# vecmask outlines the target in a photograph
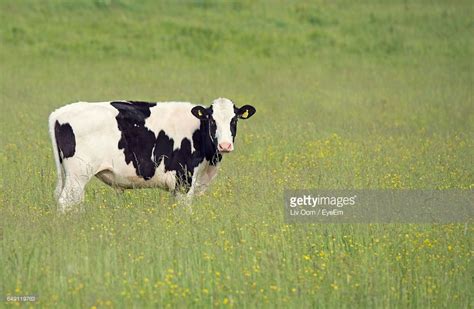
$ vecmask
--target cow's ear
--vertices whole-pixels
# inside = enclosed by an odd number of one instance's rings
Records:
[[[238,109],[237,113],[236,113],[238,117],[242,119],[246,119],[250,118],[254,113],[255,115],[256,110],[253,106],[249,105],[245,105]]]
[[[205,120],[209,118],[209,113],[206,108],[205,108],[201,106],[196,106],[192,108],[191,113],[197,118],[201,120]]]

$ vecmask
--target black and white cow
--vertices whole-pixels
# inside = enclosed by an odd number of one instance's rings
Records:
[[[94,175],[110,186],[120,189],[158,187],[168,189],[189,200],[193,195],[203,193],[216,175],[223,153],[233,152],[238,120],[250,118],[257,110],[248,104],[238,109],[230,99],[218,98],[208,108],[185,102],[162,102],[154,103],[131,101],[120,101],[93,103],[80,102],[67,105],[56,110],[49,116],[49,127],[58,174],[58,181],[55,193],[61,212],[66,211],[83,200],[85,186]]]

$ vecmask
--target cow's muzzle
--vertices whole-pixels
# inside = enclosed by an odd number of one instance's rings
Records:
[[[218,151],[222,153],[228,153],[233,151],[233,143],[223,142],[218,144]]]

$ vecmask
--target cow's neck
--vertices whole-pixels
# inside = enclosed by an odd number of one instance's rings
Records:
[[[207,121],[201,121],[200,125],[199,134],[199,140],[197,149],[204,158],[209,161],[211,165],[215,165],[222,160],[222,156],[218,153],[216,144],[212,142],[209,129],[209,125]]]

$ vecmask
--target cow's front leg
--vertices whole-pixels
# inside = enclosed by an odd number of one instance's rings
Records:
[[[209,165],[196,179],[194,187],[194,194],[199,195],[203,195],[207,189],[211,182],[215,177],[217,175],[218,167],[215,165]]]
[[[192,214],[193,213],[192,208],[192,200],[193,194],[189,192],[185,193],[183,192],[175,191],[175,195],[177,203],[178,209],[181,210],[185,210],[188,214]]]
[[[184,172],[186,171],[178,171],[176,174],[176,185],[174,191],[173,191],[177,201],[179,208],[184,208],[188,213],[192,213],[192,209],[191,206],[192,200],[194,193],[194,187],[195,181],[194,177],[189,173]]]

